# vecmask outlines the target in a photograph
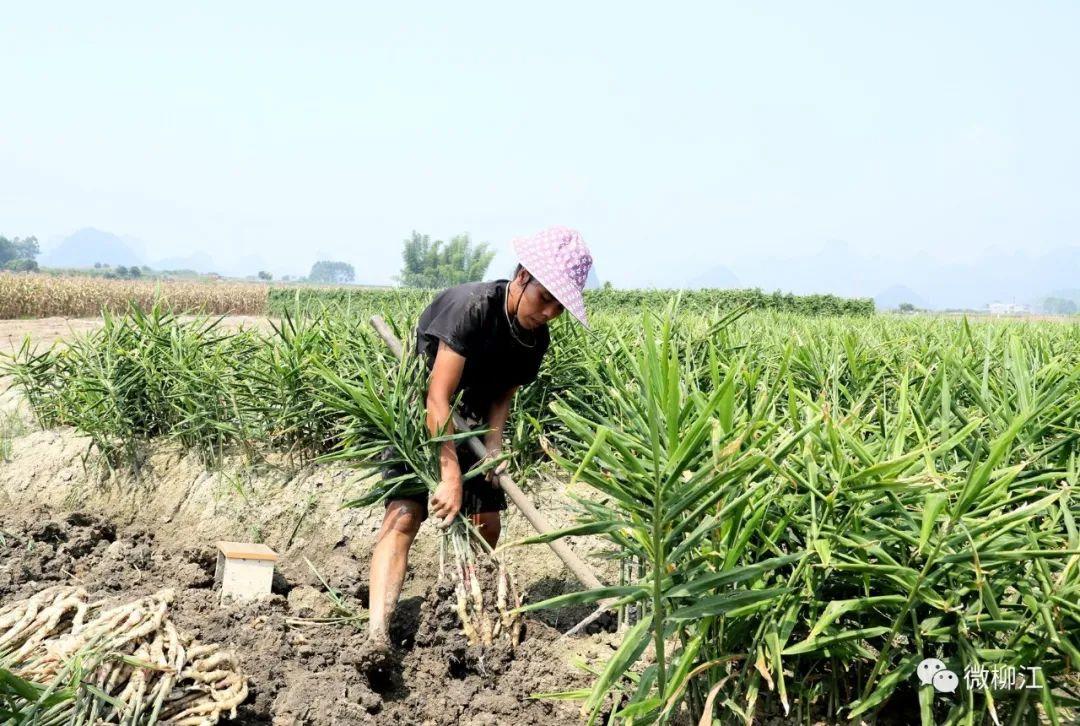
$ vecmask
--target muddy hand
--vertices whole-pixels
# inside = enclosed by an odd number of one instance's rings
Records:
[[[509,461],[504,459],[491,469],[485,472],[485,478],[492,486],[498,486],[499,477],[507,471],[509,467]],[[503,455],[501,451],[494,451],[487,454],[484,461],[490,461]]]
[[[451,524],[461,508],[462,500],[462,484],[460,478],[442,480],[432,495],[429,501],[429,509],[436,518],[436,525],[443,530]]]
[[[487,473],[487,479],[492,485],[497,486],[500,477],[507,472],[509,465],[508,461],[504,460]]]

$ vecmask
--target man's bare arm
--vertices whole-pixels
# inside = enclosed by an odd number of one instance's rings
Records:
[[[465,358],[440,340],[429,381],[426,404],[427,408],[426,426],[431,435],[437,435],[440,430],[445,434],[455,433],[451,413],[451,401],[463,374]],[[461,501],[462,476],[454,442],[443,442],[440,448],[440,467],[441,481],[431,500],[432,514],[443,520],[443,525],[449,524],[460,509]]]
[[[493,450],[501,450],[505,425],[509,417],[513,397],[519,387],[515,385],[491,404],[488,419],[488,427],[492,430],[485,437],[485,446],[489,452]]]
[[[502,453],[505,425],[509,417],[512,400],[519,386],[515,385],[492,403],[489,412],[487,424],[491,430],[485,435],[485,447],[488,457],[496,457]],[[495,477],[505,466],[500,466],[488,473],[488,479],[493,482]]]

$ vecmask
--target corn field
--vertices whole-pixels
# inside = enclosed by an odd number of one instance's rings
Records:
[[[512,471],[519,480],[552,463],[592,492],[577,499],[578,524],[553,536],[602,536],[623,566],[621,580],[601,589],[524,605],[524,610],[615,598],[625,624],[619,646],[586,690],[537,696],[581,700],[584,721],[622,723],[747,723],[777,716],[804,723],[890,718],[892,724],[1075,723],[1080,695],[1080,533],[1077,529],[1080,420],[1080,325],[813,315],[716,305],[683,307],[676,297],[662,305],[612,302],[593,306],[590,333],[561,318],[552,324],[552,345],[538,380],[518,394],[509,428]],[[316,306],[295,300],[271,332],[223,332],[213,319],[180,320],[161,306],[106,318],[103,328],[52,350],[26,345],[4,364],[43,426],[71,425],[88,434],[104,462],[137,470],[151,441],[171,438],[212,462],[226,452],[286,452],[302,460],[334,457],[370,467],[390,442],[429,474],[376,483],[353,503],[366,506],[413,487],[430,487],[431,443],[420,430],[423,379],[396,361],[366,324],[371,298]],[[1010,690],[964,682],[965,671],[1008,667],[1032,674],[1024,687]],[[405,339],[425,298],[409,293],[379,301]],[[925,658],[938,658],[962,680],[953,694],[920,684],[916,668]]]
[[[104,311],[124,312],[132,302],[148,309],[158,300],[178,311],[214,314],[261,314],[267,311],[267,285],[232,282],[160,281],[115,280],[83,276],[62,277],[48,275],[0,273],[0,319],[39,318],[56,316],[71,317],[96,317]]]

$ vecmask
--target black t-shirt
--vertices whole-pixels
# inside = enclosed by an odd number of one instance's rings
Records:
[[[519,337],[527,343],[535,343],[534,347],[527,347],[516,340],[510,329],[505,308],[508,280],[468,283],[448,288],[435,297],[420,317],[416,331],[417,352],[426,357],[428,369],[432,368],[440,339],[466,359],[458,390],[463,392],[463,403],[475,416],[486,417],[491,403],[514,385],[524,385],[534,380],[550,341],[548,328],[544,325],[532,331],[516,330]]]

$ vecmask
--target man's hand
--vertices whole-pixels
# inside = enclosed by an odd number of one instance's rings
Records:
[[[509,464],[508,460],[504,459],[491,469],[485,472],[485,479],[493,486],[498,486],[498,482],[499,476],[506,472]],[[501,448],[488,448],[484,461],[490,461],[502,456],[502,452]]]
[[[444,528],[450,525],[462,507],[462,481],[460,475],[448,477],[443,477],[429,501],[429,508],[438,520],[436,523],[438,527]]]

